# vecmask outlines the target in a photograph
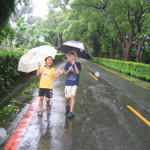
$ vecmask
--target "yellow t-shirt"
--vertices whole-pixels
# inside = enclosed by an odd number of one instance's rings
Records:
[[[55,78],[57,75],[55,68],[52,68],[48,69],[45,67],[44,67],[40,69],[41,76],[39,88],[42,88],[53,89],[54,76]]]

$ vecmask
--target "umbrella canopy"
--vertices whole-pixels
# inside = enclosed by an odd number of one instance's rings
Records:
[[[44,45],[37,47],[33,48],[30,50],[20,58],[18,66],[18,71],[24,72],[28,73],[34,71],[38,69],[38,63],[41,63],[41,66],[44,66],[45,64],[45,58],[48,56],[54,57],[52,58],[54,59],[57,52],[58,51],[54,48],[48,45]]]
[[[86,59],[92,59],[92,55],[90,54],[89,50],[83,43],[75,41],[69,41],[62,43],[61,47],[57,49],[65,53],[67,53],[71,51],[75,51],[76,52],[78,57]]]

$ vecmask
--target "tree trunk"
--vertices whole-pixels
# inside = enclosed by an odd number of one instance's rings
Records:
[[[134,33],[134,30],[132,30],[129,37],[129,40],[126,40],[126,46],[124,51],[123,58],[125,61],[129,61],[130,57],[130,53],[132,48]]]
[[[138,48],[136,58],[136,62],[141,62],[141,49],[145,41],[145,39],[139,39],[138,42]]]
[[[11,33],[10,37],[11,35],[10,40],[10,47],[12,47],[13,35],[11,31]]]
[[[112,42],[112,50],[110,56],[111,59],[113,59],[116,53],[115,54],[116,44],[113,40]]]
[[[125,38],[125,34],[124,36],[123,32],[121,32],[116,21],[115,22],[116,27],[118,34],[119,32],[119,37],[121,37],[121,38],[125,44],[125,46],[123,54],[122,59],[128,61],[130,58],[130,54],[132,47],[134,35],[134,33],[135,28],[132,23],[132,26],[131,31],[129,37],[129,38],[128,40],[126,36]]]
[[[125,60],[126,51],[127,47],[125,47],[123,53],[122,60]],[[127,44],[126,43],[126,45],[127,45]]]
[[[98,57],[99,55],[100,50],[100,46],[96,38],[94,36],[93,41],[93,56]]]
[[[115,54],[115,50],[113,49],[112,49],[110,57],[112,59],[114,59]]]
[[[127,42],[125,55],[124,59],[125,61],[129,61],[130,57],[130,51],[131,53],[133,39],[131,40],[128,42]]]

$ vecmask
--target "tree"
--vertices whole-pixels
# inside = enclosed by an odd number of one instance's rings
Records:
[[[12,23],[15,23],[16,22],[23,17],[27,18],[26,19],[26,20],[31,19],[29,18],[33,16],[29,15],[33,12],[33,5],[32,0],[28,0],[28,3],[23,3],[22,1],[17,3],[15,7],[15,11],[11,17],[10,19]]]
[[[42,23],[43,19],[41,17],[37,16],[31,16],[27,18],[26,22],[27,24],[32,25],[37,24],[38,25]]]
[[[11,24],[6,23],[8,24],[4,24],[6,25],[2,27],[0,31],[0,44],[2,44],[2,42],[6,44],[7,43],[10,41],[9,45],[12,46],[12,42],[15,37],[15,33],[14,29],[9,25]]]
[[[8,23],[9,19],[9,18],[14,11],[15,11],[15,7],[18,3],[22,3],[22,2],[26,4],[27,5],[30,0],[15,0],[17,1],[13,0],[1,0],[0,11],[1,9],[0,14],[0,30],[2,27],[3,26]]]
[[[70,22],[69,24],[69,28],[64,31],[64,33],[63,37],[67,37],[66,33],[67,35],[69,32],[68,38],[68,40],[70,36],[70,39],[75,39],[85,43],[85,44],[93,49],[93,54],[94,56],[103,55],[103,53],[107,53],[106,50],[102,49],[101,39],[104,29],[105,28],[103,23],[102,23],[104,19],[104,12],[107,6],[107,0],[95,1],[97,0],[92,1],[82,0],[74,0],[71,4],[70,16],[68,18]]]
[[[68,23],[66,19],[66,14],[61,10],[56,10],[50,9],[49,12],[47,19],[43,20],[44,21],[40,23],[40,25],[35,29],[40,32],[38,32],[38,36],[42,35],[43,36],[45,37],[45,41],[48,42],[49,42],[55,46],[61,46],[58,44],[62,42],[62,38],[63,30],[68,27]]]
[[[50,0],[50,12],[48,20],[44,23],[45,29],[49,24],[49,29],[53,30],[53,29],[62,35],[62,40],[77,40],[83,42],[90,47],[93,51],[94,56],[98,56],[112,58],[117,58],[125,60],[136,60],[140,62],[142,57],[146,57],[145,53],[149,50],[145,47],[144,43],[149,36],[150,15],[150,2],[146,0],[110,0],[112,1],[106,0],[60,0],[54,1],[56,0]],[[62,11],[60,16],[53,10],[54,8],[61,9]],[[143,53],[141,51],[143,47]],[[146,58],[141,60],[147,60]],[[63,14],[65,17],[64,19]]]
[[[12,1],[8,0],[1,0],[0,11],[1,9],[0,14],[0,27],[1,29],[3,25],[4,27],[5,23],[6,25],[10,16],[14,11],[15,5],[15,0],[10,0]]]
[[[20,47],[22,45],[27,46],[27,44],[28,44],[34,40],[35,40],[35,33],[36,35],[35,29],[37,25],[31,25],[27,24],[24,20],[24,17],[21,18],[21,19],[17,21],[17,26],[15,28],[16,35],[15,38],[16,47]]]
[[[15,32],[13,28],[11,26],[9,22],[10,16],[13,15],[11,14],[15,12],[15,6],[20,3],[28,4],[26,3],[30,0],[10,0],[12,1],[8,0],[3,0],[1,1],[0,10],[1,10],[0,13],[0,44],[2,44],[2,42],[6,44],[6,42],[7,44],[9,40],[10,42],[10,46],[12,46],[12,42],[15,37]]]
[[[138,48],[137,53],[138,59],[140,56],[142,44],[143,46],[145,39],[144,37],[147,29],[148,23],[146,27],[145,25],[146,17],[149,16],[149,10],[150,12],[149,6],[150,6],[148,1],[138,0],[126,0],[128,1],[120,0],[112,0],[114,1],[109,1],[108,6],[106,10],[106,18],[109,25],[110,30],[108,31],[111,33],[115,33],[115,31],[118,35],[118,38],[122,44],[123,50],[123,54],[122,59],[125,60],[130,60],[131,50],[132,52],[133,43],[138,43]],[[113,28],[113,29],[111,28],[112,26]],[[145,31],[143,30],[146,29]]]
[[[135,20],[135,23],[137,27],[137,37],[136,37],[138,45],[136,57],[136,60],[137,62],[141,62],[141,55],[142,51],[141,53],[142,45],[143,47],[145,40],[146,42],[146,39],[150,33],[149,27],[150,25],[150,16],[149,18],[150,12],[150,2],[148,1],[139,1],[141,0],[137,1],[136,2],[134,5],[136,4]]]

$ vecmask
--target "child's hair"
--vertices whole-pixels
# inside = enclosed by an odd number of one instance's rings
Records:
[[[53,57],[49,56],[48,56],[45,58],[45,62],[48,58],[52,58],[52,59],[54,62]]]
[[[70,52],[69,55],[73,54],[74,55],[76,54],[74,52]]]
[[[67,56],[71,56],[69,55],[72,54],[76,56],[77,58],[77,53],[74,51],[72,51],[68,53]]]

